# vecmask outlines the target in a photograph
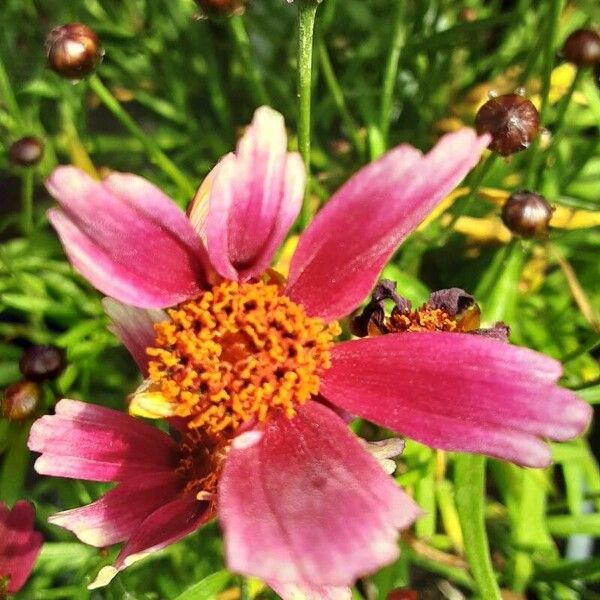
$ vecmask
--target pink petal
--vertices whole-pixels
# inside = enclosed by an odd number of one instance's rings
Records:
[[[107,297],[102,302],[105,312],[112,322],[109,328],[123,342],[138,365],[143,374],[147,376],[148,357],[146,353],[147,348],[154,345],[156,337],[154,329],[154,324],[168,319],[167,313],[159,309],[143,309],[128,305]]]
[[[58,167],[46,182],[48,190],[57,200],[62,208],[49,211],[49,218],[59,235],[71,262],[93,285],[106,294],[126,303],[146,308],[157,308],[169,306],[187,299],[196,294],[205,284],[204,266],[205,255],[201,242],[182,211],[154,185],[134,175],[113,174],[103,182],[97,182],[75,167]]]
[[[348,586],[358,577],[375,570],[396,558],[399,552],[397,544],[398,530],[409,526],[421,514],[417,506],[395,484],[335,414],[317,402],[309,402],[291,420],[281,416],[268,421],[263,435],[250,440],[248,433],[235,440],[227,458],[219,486],[219,513],[224,532],[227,563],[232,570],[282,584],[300,586]]]
[[[98,547],[108,546],[128,539],[143,520],[161,506],[168,503],[180,494],[182,489],[182,479],[174,472],[168,473],[144,474],[127,480],[117,485],[97,501],[86,506],[57,513],[49,518],[50,523],[72,531],[82,542]]]
[[[434,447],[487,454],[528,466],[540,467],[550,463],[550,450],[541,439],[566,440],[583,432],[591,417],[591,408],[573,393],[554,385],[561,373],[560,363],[539,353],[480,336],[454,333],[403,333],[343,342],[332,349],[332,366],[321,376],[321,391],[328,399],[353,413]]]
[[[41,549],[43,541],[42,535],[33,529],[34,525],[34,508],[28,501],[21,500],[16,502],[10,512],[4,503],[0,503],[0,578],[9,577],[7,591],[13,595],[26,583]]]
[[[287,153],[287,138],[283,118],[279,113],[267,107],[261,107],[256,111],[252,122],[237,146],[236,154],[231,154],[224,158],[214,171],[206,228],[208,249],[213,266],[223,277],[244,280],[261,274],[269,265],[276,250],[281,243],[298,214],[301,206],[305,181],[305,174],[302,161],[298,153]]]
[[[352,600],[352,593],[350,587],[315,586],[309,585],[300,586],[289,584],[284,584],[269,581],[268,584],[283,600]]]
[[[203,524],[213,516],[212,512],[208,509],[208,503],[197,501],[194,496],[187,495],[174,499],[158,508],[141,522],[120,552],[114,565],[102,569],[94,582],[88,588],[94,589],[107,584],[117,573],[152,553],[172,544],[200,528]]]
[[[31,430],[28,445],[31,450],[42,453],[34,465],[38,473],[49,475],[97,481],[123,481],[140,473],[172,472],[177,463],[176,444],[167,434],[128,415],[114,410],[77,401],[63,399],[56,406],[56,415],[42,417],[35,422]]]
[[[443,137],[425,157],[409,145],[399,146],[375,162],[362,169],[335,193],[301,237],[291,264],[287,294],[294,300],[304,305],[309,314],[332,320],[348,314],[363,300],[373,286],[379,273],[399,244],[463,178],[476,163],[489,141],[487,135],[478,139],[472,130],[465,129]]]

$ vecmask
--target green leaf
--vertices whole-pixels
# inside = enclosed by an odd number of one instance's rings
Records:
[[[230,573],[224,570],[221,570],[208,576],[190,587],[174,599],[177,600],[213,600],[218,593],[222,591],[231,579]]]

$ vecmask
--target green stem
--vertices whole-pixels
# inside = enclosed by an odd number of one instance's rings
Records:
[[[242,17],[238,15],[229,18],[228,21],[231,32],[239,53],[251,87],[255,102],[260,105],[266,105],[270,104],[268,95],[257,67],[253,55],[249,37]]]
[[[346,104],[342,90],[334,72],[326,46],[323,40],[319,38],[317,45],[320,66],[323,74],[324,79],[344,125],[348,132],[356,148],[360,154],[363,154],[365,149],[364,140],[361,138],[358,125],[352,116]]]
[[[571,361],[576,359],[585,354],[594,350],[600,346],[600,336],[598,333],[594,333],[589,339],[581,344],[579,348],[568,354],[561,359],[563,365]]]
[[[456,504],[463,533],[466,557],[481,597],[487,600],[501,600],[501,596],[491,561],[487,533],[485,527],[485,457],[465,454],[461,454],[456,457],[455,464],[455,492]]]
[[[27,168],[23,171],[22,180],[22,205],[21,224],[24,235],[29,236],[33,230],[33,194],[34,172],[32,168]]]
[[[473,174],[469,192],[462,202],[461,206],[453,215],[451,220],[446,229],[445,234],[441,236],[438,242],[440,246],[445,244],[448,238],[452,233],[453,227],[460,217],[468,212],[485,178],[489,173],[493,167],[498,157],[496,153],[490,153],[485,160]]]
[[[311,106],[313,49],[314,28],[318,4],[316,0],[300,0],[298,7],[298,54],[297,58],[298,78],[298,141],[299,149],[305,165],[307,176],[310,177],[311,129]],[[309,202],[310,182],[307,182],[305,197],[301,218],[302,226],[306,226],[310,218],[310,207]]]
[[[244,576],[240,576],[240,593],[239,600],[250,600],[250,592],[248,579]]]
[[[189,199],[194,195],[195,191],[184,174],[179,169],[164,153],[154,141],[144,133],[109,90],[102,82],[95,73],[88,79],[90,87],[99,98],[104,105],[131,134],[142,143],[151,161],[159,168],[178,186],[182,193]]]
[[[540,123],[545,124],[549,105],[549,95],[551,84],[551,78],[554,61],[555,41],[557,33],[564,0],[552,0],[549,4],[549,9],[545,39],[542,75],[541,105],[540,112]],[[526,187],[531,189],[536,187],[538,182],[538,177],[543,156],[540,145],[539,135],[533,144],[530,162],[526,177]]]
[[[405,0],[398,0],[391,46],[386,65],[382,89],[380,112],[380,128],[383,139],[387,144],[387,140],[389,131],[393,96],[396,83],[400,57],[402,48],[405,42],[406,34],[406,29],[404,21]]]

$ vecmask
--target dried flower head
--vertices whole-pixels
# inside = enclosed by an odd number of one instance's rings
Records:
[[[531,101],[519,94],[506,94],[489,99],[479,110],[475,119],[475,126],[478,134],[489,133],[493,138],[488,148],[503,156],[509,156],[527,148],[539,133],[539,113]]]
[[[26,350],[21,357],[19,365],[22,374],[28,379],[32,381],[40,381],[57,378],[64,369],[66,365],[64,350],[55,346],[49,345],[34,345]]]
[[[26,381],[22,381],[10,385],[5,391],[2,401],[2,416],[7,419],[16,421],[20,421],[26,419],[34,414],[40,402],[42,394],[40,387],[35,382]]]
[[[16,166],[32,166],[38,163],[41,159],[43,154],[44,146],[43,142],[39,139],[33,136],[26,136],[12,143],[9,150],[9,158],[11,163]]]
[[[600,36],[594,31],[590,29],[578,29],[569,35],[563,46],[563,53],[565,58],[570,62],[579,67],[593,66],[600,63]]]
[[[70,23],[55,28],[48,34],[45,44],[48,63],[51,69],[66,78],[77,80],[82,78],[93,72],[102,58],[103,54],[99,39],[93,30],[81,23]]]
[[[543,234],[547,231],[554,210],[544,197],[535,193],[524,190],[513,193],[507,200],[502,209],[502,219],[507,228],[517,235],[524,237],[531,237]]]

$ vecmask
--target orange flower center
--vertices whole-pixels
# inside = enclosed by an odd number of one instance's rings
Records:
[[[170,414],[189,418],[189,426],[228,436],[236,432],[243,423],[251,420],[264,421],[275,411],[283,411],[288,418],[293,417],[297,408],[318,392],[320,383],[319,372],[330,367],[330,352],[334,338],[341,331],[337,323],[327,324],[321,319],[307,316],[303,307],[284,296],[279,285],[263,282],[245,283],[223,282],[197,298],[168,311],[170,319],[155,325],[156,345],[148,350],[150,387],[172,405]]]

